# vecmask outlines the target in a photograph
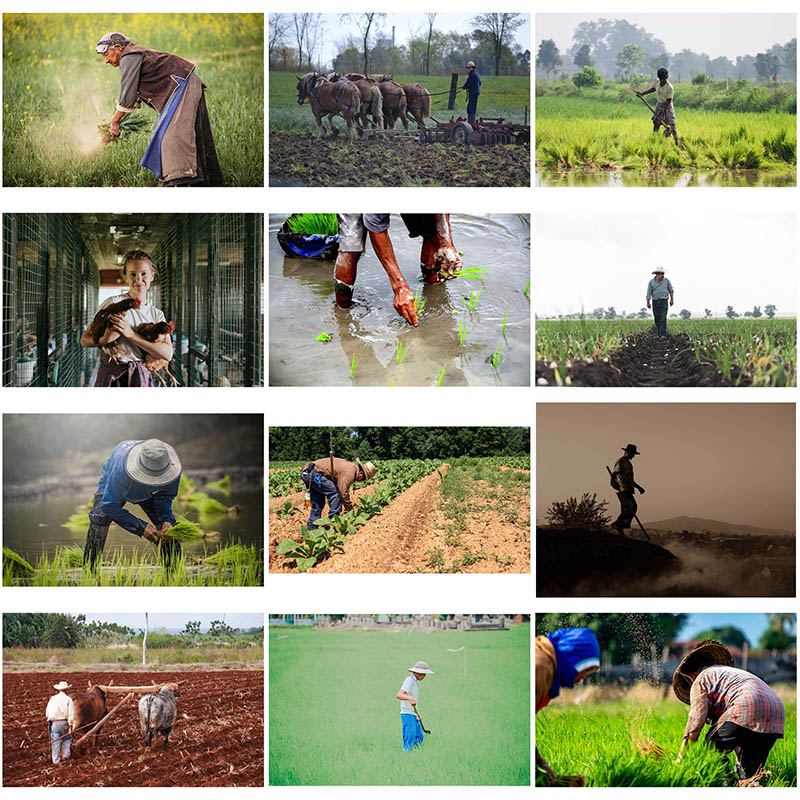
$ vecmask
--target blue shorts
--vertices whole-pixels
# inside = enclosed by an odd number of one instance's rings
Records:
[[[403,745],[404,750],[410,750],[422,744],[423,740],[423,733],[421,725],[418,718],[413,714],[401,714]]]

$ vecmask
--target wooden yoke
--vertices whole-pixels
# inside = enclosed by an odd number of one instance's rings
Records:
[[[107,694],[132,692],[133,693],[153,693],[159,691],[164,685],[171,684],[180,685],[187,682],[188,678],[180,681],[165,681],[157,684],[153,684],[145,686],[123,686],[92,684],[97,686]]]

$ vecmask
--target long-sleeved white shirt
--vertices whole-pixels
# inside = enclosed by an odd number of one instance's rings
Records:
[[[46,715],[47,721],[67,720],[71,726],[74,721],[74,709],[72,699],[62,691],[60,691],[49,699],[46,709]]]

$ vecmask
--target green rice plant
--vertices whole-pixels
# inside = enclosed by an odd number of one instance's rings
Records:
[[[523,294],[527,297],[529,293],[530,287],[531,282],[529,280],[524,290],[523,289]]]
[[[338,220],[336,214],[319,214],[297,213],[289,216],[286,220],[286,225],[291,233],[311,235],[330,236],[334,236],[338,234]]]
[[[229,475],[226,475],[217,481],[206,484],[206,490],[216,491],[228,497],[230,496],[230,488],[231,480]]]
[[[352,357],[352,359],[350,369],[350,379],[354,378],[357,364],[357,360],[355,354]]]
[[[426,300],[422,296],[422,288],[419,288],[415,295],[415,299],[414,303],[416,312],[417,312],[418,316],[422,314],[426,304]]]
[[[492,368],[496,370],[503,359],[502,352],[499,348],[493,352],[491,359],[491,364]]]
[[[463,347],[465,343],[467,330],[465,325],[459,322],[458,324],[459,340],[459,344]]]
[[[315,336],[315,341],[323,343],[327,343],[332,341],[332,336],[325,332],[323,332],[316,337]]]
[[[88,529],[90,523],[89,514],[87,513],[74,513],[61,526],[73,531],[84,532]]]
[[[4,585],[9,585],[5,578],[6,575],[14,577],[22,575],[28,575],[34,572],[34,567],[26,560],[12,549],[4,545],[2,549],[3,557]]]
[[[204,537],[204,532],[200,526],[189,520],[184,515],[176,515],[176,523],[161,534],[162,537],[186,541],[200,539]]]
[[[482,266],[476,266],[461,269],[460,271],[455,274],[455,277],[462,278],[466,278],[478,280],[484,280],[485,276],[484,274],[488,269],[488,267]]]
[[[437,381],[437,386],[441,386],[444,378],[446,369],[446,365],[444,365],[441,370],[438,376]]]
[[[180,478],[177,499],[182,502],[191,494],[195,492],[195,480],[187,477],[185,473],[182,473]]]
[[[502,335],[505,336],[505,334],[507,323],[508,316],[508,312],[507,309],[504,313],[504,316],[501,331]]]
[[[473,311],[476,309],[478,301],[483,290],[482,288],[476,292],[470,291],[468,302],[465,297],[466,306],[469,311]]]
[[[408,348],[405,347],[402,341],[398,340],[397,342],[396,355],[396,362],[398,365],[403,362],[407,354]]]
[[[224,514],[233,512],[234,510],[238,511],[238,506],[226,506],[215,499],[209,497],[205,492],[196,492],[188,497],[187,502],[191,507],[196,509],[202,515]]]
[[[56,561],[61,560],[68,569],[82,568],[84,553],[82,548],[77,545],[69,545],[56,548],[54,559]]]

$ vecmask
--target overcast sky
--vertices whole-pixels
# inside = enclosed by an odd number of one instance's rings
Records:
[[[776,44],[783,44],[796,35],[796,14],[722,14],[718,13],[626,14],[536,14],[536,45],[544,39],[554,39],[562,52],[571,47],[574,29],[582,22],[600,19],[623,19],[645,28],[653,36],[663,41],[668,51],[674,53],[687,49],[706,54],[713,58],[724,56],[733,59],[740,55],[754,55]]]
[[[201,621],[201,632],[206,632],[213,620],[224,619],[225,623],[234,628],[244,628],[259,627],[264,625],[264,615],[260,614],[220,612],[216,613],[149,613],[149,630],[155,630],[162,627],[172,630],[182,630],[188,621]],[[135,629],[144,628],[144,612],[132,614],[120,613],[90,613],[73,611],[74,614],[85,613],[87,621],[110,622],[130,627]]]
[[[324,31],[322,42],[322,49],[315,52],[315,62],[320,52],[323,63],[328,63],[339,53],[338,44],[351,34],[359,39],[361,35],[355,23],[342,20],[342,14],[321,14]],[[428,22],[425,13],[409,14],[400,14],[390,13],[372,25],[374,31],[381,31],[390,37],[392,32],[392,26],[395,26],[395,41],[397,45],[403,44],[412,37],[412,31],[417,34],[427,33]],[[444,32],[456,31],[461,34],[471,32],[475,27],[468,22],[475,12],[465,14],[438,14],[435,23],[435,29]],[[526,20],[515,32],[515,40],[521,45],[523,50],[530,49],[530,15],[526,15]],[[292,42],[291,27],[287,40],[291,47]]]
[[[643,524],[684,515],[741,524],[794,531],[795,525],[795,405],[787,403],[541,403],[537,405],[536,520],[542,520],[551,503],[588,492],[609,501],[609,509],[616,515],[620,504],[610,486],[606,465],[612,468],[627,443],[636,444],[641,454],[633,460],[636,481],[646,489],[646,495],[636,495]]]
[[[645,305],[646,288],[655,266],[664,266],[675,291],[674,314],[684,307],[697,317],[707,307],[719,315],[731,304],[740,314],[756,305],[776,304],[779,316],[796,313],[796,223],[793,215],[669,215],[668,228],[674,232],[665,250],[659,251],[652,233],[663,228],[665,220],[655,215],[540,214],[535,219],[533,296],[536,314],[542,317],[590,310],[611,305],[618,311],[637,311]]]
[[[737,627],[744,632],[752,645],[757,645],[759,637],[769,627],[767,614],[757,613],[699,613],[689,615],[687,622],[679,635],[680,639],[687,640],[694,638],[696,634],[704,632],[713,627],[721,627],[729,625]]]

